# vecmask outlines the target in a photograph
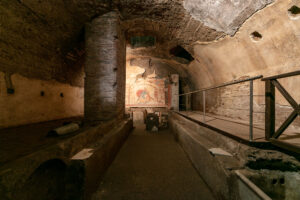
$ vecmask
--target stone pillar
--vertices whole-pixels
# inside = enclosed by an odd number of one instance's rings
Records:
[[[113,11],[93,19],[93,21],[86,26],[86,51],[85,74],[85,84],[84,107],[85,121],[94,123],[123,117],[125,109],[125,82],[126,76],[125,72],[126,56],[126,45],[123,32],[122,33],[118,12]]]
[[[178,97],[179,93],[179,75],[177,74],[172,74],[171,77],[172,83],[169,87],[170,98],[169,103],[169,109],[171,109],[177,111],[179,110],[179,95]]]
[[[191,109],[191,94],[186,95],[184,96],[185,100],[185,103],[186,111],[190,111]],[[186,85],[183,90],[184,92],[185,93],[191,92],[190,91],[190,89],[188,85]]]

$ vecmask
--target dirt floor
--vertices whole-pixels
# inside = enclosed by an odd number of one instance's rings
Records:
[[[92,199],[95,200],[143,200],[177,200],[213,200],[214,198],[211,192],[195,170],[179,145],[174,139],[168,130],[156,132],[147,132],[144,125],[137,125],[120,151],[118,155],[108,170],[97,192]]]

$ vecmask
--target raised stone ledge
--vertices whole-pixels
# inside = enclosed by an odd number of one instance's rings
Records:
[[[64,167],[64,176],[62,178],[65,189],[64,194],[67,198],[76,197],[75,199],[82,199],[84,195],[87,200],[90,194],[99,182],[103,174],[112,161],[133,127],[132,120],[113,120],[96,126],[84,128],[81,132],[74,136],[64,139],[63,138],[58,142],[44,148],[5,164],[0,169],[0,189],[1,199],[31,199],[33,196],[25,196],[31,193],[39,195],[39,191],[43,191],[42,181],[37,183],[33,180],[37,171],[43,166],[48,163],[55,162],[54,168],[59,165]],[[90,148],[93,149],[93,154],[89,157],[85,159],[71,159],[74,155],[86,148]],[[43,197],[36,196],[35,198],[43,199]]]

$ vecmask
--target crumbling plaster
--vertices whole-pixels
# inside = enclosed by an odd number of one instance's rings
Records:
[[[246,75],[255,75],[262,74],[268,76],[295,70],[299,69],[299,58],[300,47],[299,32],[300,20],[291,20],[288,15],[288,10],[293,4],[292,0],[287,1],[279,0],[277,2],[258,12],[246,21],[234,37],[228,36],[215,42],[207,43],[203,43],[199,42],[193,46],[193,54],[196,59],[189,66],[191,76],[197,86],[205,87],[239,78]],[[258,41],[252,41],[250,34],[256,30],[263,35],[262,39]]]
[[[168,92],[168,87],[170,83],[171,85],[170,79],[172,74],[180,74],[182,78],[186,77],[186,73],[182,67],[179,63],[175,64],[162,59],[157,58],[149,56],[132,56],[130,53],[127,57],[126,70],[126,107],[167,107],[169,103],[168,100],[169,97]],[[136,97],[139,90],[142,90],[145,94],[141,97]]]
[[[193,18],[204,23],[207,26],[218,31],[227,33],[228,34],[233,35],[247,18],[248,18],[254,13],[274,1],[275,0],[250,0],[246,1],[236,0],[184,0],[183,4],[185,9],[190,13]]]
[[[192,89],[194,88],[194,84],[192,82],[189,77],[188,69],[188,65],[189,61],[183,58],[173,56],[169,54],[168,47],[170,48],[170,46],[163,46],[157,42],[156,45],[152,47],[131,49],[130,45],[127,45],[126,55],[127,63],[127,67],[131,65],[136,65],[145,69],[141,75],[145,75],[148,73],[152,74],[155,69],[158,76],[165,77],[173,73],[179,74],[181,80],[183,84]],[[151,60],[152,66],[149,67],[149,60]],[[139,64],[133,64],[135,63],[141,63]]]

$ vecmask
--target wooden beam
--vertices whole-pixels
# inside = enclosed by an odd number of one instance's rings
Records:
[[[286,129],[294,120],[298,115],[298,111],[296,110],[294,110],[289,116],[286,120],[280,127],[272,137],[277,139]]]
[[[275,88],[270,79],[265,82],[265,122],[265,136],[266,140],[267,140],[273,136],[275,132]]]
[[[262,78],[262,81],[273,80],[283,78],[289,77],[293,76],[300,75],[300,70],[296,71],[283,74],[273,76]]]
[[[277,80],[272,80],[272,83],[279,91],[285,98],[295,110],[298,109],[298,104],[292,97],[285,89]]]
[[[300,154],[300,146],[298,146],[294,144],[289,143],[278,139],[272,139],[271,137],[270,142],[276,146],[277,146],[286,150],[294,152]]]

